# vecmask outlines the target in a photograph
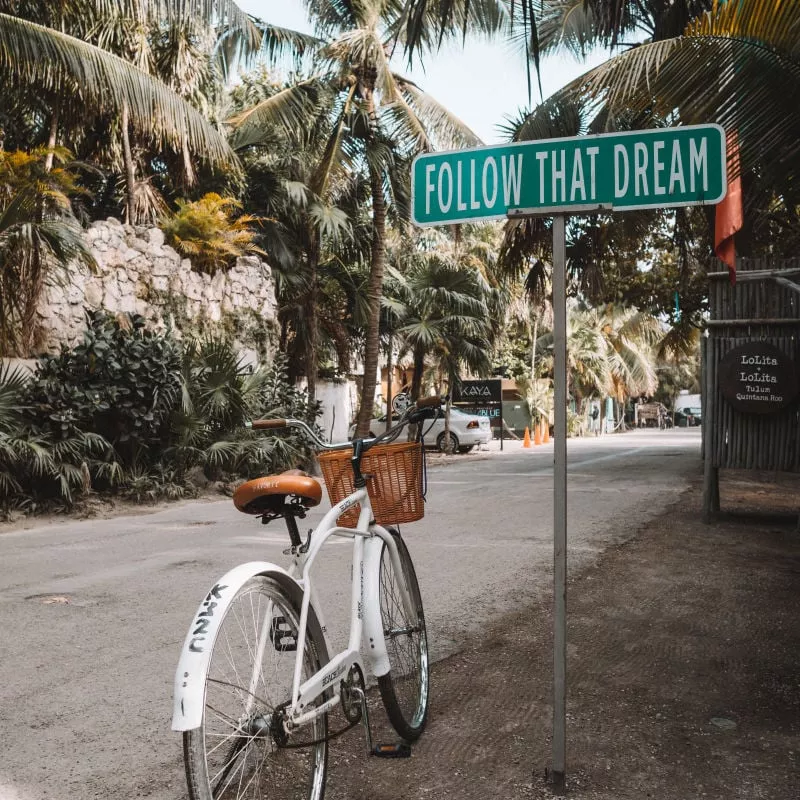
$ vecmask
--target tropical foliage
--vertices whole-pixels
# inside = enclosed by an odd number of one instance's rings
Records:
[[[73,212],[72,201],[83,193],[77,182],[77,174],[67,163],[69,155],[65,150],[48,151],[42,147],[27,152],[0,150],[0,354],[26,353],[34,343],[38,306],[47,282],[63,278],[62,267],[71,260],[78,260],[92,266],[94,261],[80,234],[80,226]],[[48,158],[54,166],[47,168]]]
[[[195,269],[212,275],[231,266],[237,258],[249,254],[264,255],[264,251],[256,245],[254,227],[260,220],[252,215],[236,214],[242,204],[230,197],[222,197],[215,193],[208,193],[195,202],[178,200],[175,214],[165,219],[162,226],[168,241],[179,253],[190,258]]]
[[[566,48],[579,55],[596,45],[610,47],[609,60],[585,74],[510,125],[511,134],[516,140],[668,125],[717,122],[729,131],[737,131],[738,160],[729,155],[729,171],[742,174],[745,210],[743,230],[735,237],[740,255],[793,254],[798,237],[796,183],[800,160],[796,143],[800,129],[797,95],[800,90],[800,41],[797,36],[800,6],[778,0],[745,0],[725,3],[708,0],[679,0],[665,5],[599,0],[546,0],[541,11],[540,41],[544,50]],[[692,273],[702,273],[711,253],[710,224],[714,214],[679,211],[663,215],[625,214],[643,231],[635,238],[647,246],[646,229],[672,231],[682,282]],[[509,231],[509,253],[518,255],[540,237],[541,226],[529,225]],[[602,230],[605,240],[621,241],[610,219],[586,226]],[[693,312],[700,311],[695,297],[689,300]],[[691,314],[694,324],[699,323],[699,313]],[[659,309],[668,313],[669,303]]]
[[[7,511],[14,508],[33,511],[49,508],[69,508],[92,492],[142,501],[193,493],[199,477],[201,483],[249,478],[308,461],[310,453],[305,442],[291,435],[267,440],[245,429],[246,420],[273,415],[301,417],[313,423],[319,408],[287,383],[283,359],[256,369],[244,363],[230,343],[212,338],[180,344],[171,335],[148,331],[140,317],[111,317],[98,312],[89,319],[83,342],[56,355],[41,357],[32,377],[6,367],[0,373],[0,505]]]
[[[137,166],[149,173],[157,172],[170,183],[172,173],[191,183],[195,173],[192,156],[212,166],[234,165],[236,160],[227,143],[203,112],[201,97],[214,97],[214,77],[220,76],[216,43],[221,36],[256,48],[260,37],[248,18],[227,0],[134,0],[112,3],[101,0],[73,0],[61,3],[3,0],[0,4],[0,80],[5,100],[3,128],[7,146],[24,148],[31,141],[49,146],[64,145],[83,159],[95,161],[124,178],[126,196],[125,207],[129,221],[135,221]]]
[[[713,120],[738,131],[746,202],[745,229],[736,240],[741,253],[792,253],[800,238],[796,192],[800,130],[800,12],[797,4],[775,0],[639,2],[616,0],[306,0],[314,35],[285,30],[247,16],[231,0],[12,0],[0,0],[0,86],[4,94],[0,156],[0,353],[35,349],[35,317],[44,290],[70,259],[92,264],[78,222],[116,213],[131,223],[157,223],[196,269],[215,274],[246,253],[266,256],[276,282],[281,357],[268,370],[252,369],[220,338],[183,342],[145,330],[140,321],[94,316],[83,343],[42,359],[31,382],[5,369],[0,375],[0,491],[35,504],[74,501],[90,488],[144,499],[187,492],[187,476],[201,472],[207,480],[252,474],[305,457],[293,438],[265,441],[242,431],[243,419],[282,408],[314,420],[319,377],[351,378],[354,355],[362,361],[360,432],[371,417],[379,350],[414,366],[414,393],[453,386],[462,377],[504,369],[535,393],[552,370],[549,295],[550,229],[543,220],[440,232],[412,233],[408,225],[410,160],[421,151],[479,144],[473,132],[394,66],[393,53],[415,64],[446,40],[478,34],[510,42],[535,72],[544,53],[568,50],[581,56],[597,45],[609,48],[609,60],[543,102],[509,120],[507,134],[514,141]],[[578,407],[589,397],[610,396],[621,402],[691,380],[698,331],[705,309],[705,270],[712,252],[711,213],[682,209],[590,217],[568,223],[570,392]],[[229,75],[259,57],[258,68],[230,88]],[[304,378],[310,398],[290,387]]]
[[[314,65],[314,76],[274,94],[231,120],[236,129],[231,142],[240,148],[260,143],[274,128],[275,121],[292,109],[308,110],[310,92],[323,99],[323,104],[312,103],[305,129],[312,128],[321,115],[328,121],[324,145],[313,157],[311,195],[325,202],[327,186],[349,172],[360,174],[368,183],[372,225],[366,293],[368,314],[364,334],[364,374],[357,430],[365,434],[369,425],[380,342],[381,295],[386,264],[386,241],[387,221],[393,212],[402,218],[407,216],[409,160],[417,151],[444,146],[456,147],[477,144],[477,136],[418,86],[393,70],[389,57],[396,43],[405,12],[399,4],[375,0],[355,4],[334,2],[309,2],[309,8],[319,36],[308,56]],[[311,232],[309,262],[313,264],[318,258],[313,251],[318,237]],[[432,26],[436,21],[432,8],[421,13]],[[316,319],[310,319],[311,343],[316,341]],[[312,266],[310,291],[313,298],[316,280]]]

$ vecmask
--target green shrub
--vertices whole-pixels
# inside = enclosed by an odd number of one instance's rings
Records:
[[[294,431],[268,436],[245,429],[245,421],[261,417],[300,417],[314,424],[320,406],[288,383],[284,357],[277,357],[272,364],[256,369],[244,363],[230,342],[217,338],[187,342],[182,348],[171,336],[146,330],[143,319],[97,313],[89,316],[84,341],[71,348],[63,347],[59,354],[42,356],[32,379],[5,368],[0,369],[0,510],[36,510],[69,508],[90,490],[142,502],[191,496],[195,491],[187,477],[192,468],[201,467],[209,479],[227,481],[254,477],[312,461],[309,443]]]
[[[92,479],[92,472],[112,483],[118,472],[114,463],[107,460],[112,450],[102,437],[88,431],[82,431],[72,424],[61,422],[57,431],[44,431],[37,422],[34,409],[28,404],[29,380],[20,370],[11,370],[8,366],[0,368],[0,509],[6,512],[15,509],[33,512],[42,507],[70,507],[73,503],[76,495],[87,491]]]
[[[201,464],[209,478],[238,477],[254,477],[286,467],[311,461],[311,450],[306,440],[296,433],[283,432],[268,438],[245,428],[245,421],[263,417],[294,417],[314,421],[319,413],[319,403],[309,404],[307,394],[292,387],[288,382],[285,358],[277,356],[271,365],[253,369],[239,357],[230,343],[221,339],[187,342],[183,357],[183,407],[173,415],[173,427],[177,440],[166,456],[182,470]]]
[[[181,254],[190,258],[195,269],[212,275],[233,265],[237,257],[249,254],[266,255],[255,243],[255,234],[251,227],[253,223],[259,222],[259,218],[244,214],[236,215],[242,205],[233,198],[221,196],[215,193],[208,193],[199,200],[193,202],[177,200],[178,210],[174,216],[163,221],[161,225],[169,243]]]
[[[112,316],[104,312],[95,312],[87,318],[88,326],[82,342],[71,348],[63,346],[59,354],[42,356],[34,378],[28,387],[27,400],[35,414],[33,425],[40,433],[49,434],[56,440],[73,429],[98,434],[113,447],[118,461],[127,469],[140,462],[152,463],[169,440],[169,416],[180,396],[179,370],[181,363],[180,347],[171,336],[147,330],[143,317]]]

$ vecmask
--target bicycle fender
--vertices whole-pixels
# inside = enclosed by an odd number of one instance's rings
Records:
[[[235,567],[218,580],[205,597],[194,616],[183,645],[174,681],[172,731],[187,731],[200,727],[205,699],[205,683],[214,644],[225,612],[231,601],[246,582],[257,575],[268,575],[281,583],[293,598],[302,598],[302,588],[282,567],[268,562],[250,562]]]
[[[381,616],[379,598],[380,565],[383,541],[379,536],[365,541],[364,565],[365,569],[362,606],[364,615],[363,640],[362,648],[370,660],[373,673],[376,677],[381,677],[387,674],[391,667],[386,649]]]

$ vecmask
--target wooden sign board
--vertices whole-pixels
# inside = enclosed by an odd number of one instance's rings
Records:
[[[751,341],[736,347],[724,355],[719,364],[718,375],[719,388],[726,400],[737,410],[745,413],[764,414],[774,413],[783,409],[794,401],[798,394],[798,382],[797,367],[794,361],[782,351],[767,342]]]

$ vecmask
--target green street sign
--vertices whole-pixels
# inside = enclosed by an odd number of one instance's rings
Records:
[[[528,213],[557,213],[597,206],[616,211],[720,203],[727,191],[725,133],[719,125],[701,125],[534,141],[420,155],[412,165],[412,218],[417,225],[426,226],[505,218],[510,209],[523,209]]]

